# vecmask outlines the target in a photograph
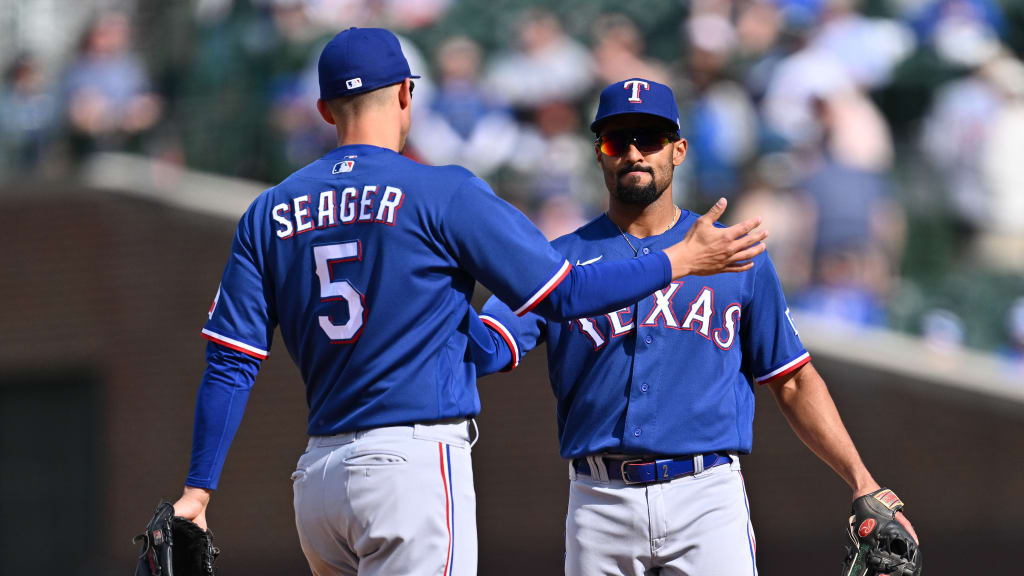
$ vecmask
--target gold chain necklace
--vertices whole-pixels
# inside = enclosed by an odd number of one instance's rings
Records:
[[[606,211],[606,215],[619,231],[621,236],[626,242],[634,253],[635,258],[639,256],[639,251],[633,245],[623,231],[610,217]],[[678,207],[674,206],[675,210],[675,215],[672,222],[668,226],[665,231],[666,232],[672,228],[677,222],[681,214],[681,210]]]

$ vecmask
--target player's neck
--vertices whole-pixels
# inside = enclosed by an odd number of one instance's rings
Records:
[[[662,234],[672,227],[677,221],[680,211],[674,204],[672,200],[671,188],[669,188],[654,202],[644,207],[622,203],[611,196],[609,203],[608,217],[618,226],[621,231],[638,238],[643,238]]]
[[[338,146],[354,145],[358,144],[375,146],[392,150],[396,152],[400,151],[401,145],[401,129],[400,120],[393,115],[373,114],[368,114],[344,123],[337,124],[337,142]]]

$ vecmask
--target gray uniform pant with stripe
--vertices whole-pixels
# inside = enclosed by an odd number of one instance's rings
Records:
[[[633,576],[756,576],[755,541],[749,518],[748,504],[738,458],[734,456],[732,463],[711,468],[694,475],[681,477],[667,482],[628,486],[620,480],[609,480],[600,459],[591,458],[594,477],[578,475],[570,464],[570,492],[566,526],[565,575],[570,576],[626,575]]]
[[[327,437],[312,437],[292,476],[296,524],[302,549],[315,576],[352,575],[476,575],[477,567],[476,507],[472,473],[470,437],[467,420],[453,423],[388,427]]]

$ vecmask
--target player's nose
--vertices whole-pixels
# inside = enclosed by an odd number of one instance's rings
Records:
[[[643,154],[641,153],[634,142],[630,142],[629,146],[625,152],[622,157],[625,160],[629,161],[630,164],[636,164],[642,161],[644,158]]]

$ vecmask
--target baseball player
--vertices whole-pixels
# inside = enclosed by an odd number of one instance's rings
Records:
[[[751,452],[754,405],[753,384],[768,385],[795,433],[851,487],[855,498],[880,488],[862,463],[823,381],[812,366],[791,318],[771,259],[765,254],[754,258],[754,267],[742,273],[679,278],[617,311],[554,322],[533,314],[520,317],[498,298],[488,300],[480,317],[510,351],[510,370],[532,348],[546,340],[551,384],[556,395],[560,452],[570,463],[570,492],[567,518],[565,572],[569,575],[683,574],[756,575],[754,535],[738,455]],[[688,142],[680,137],[676,103],[669,87],[635,77],[604,88],[592,129],[597,134],[596,157],[610,195],[608,212],[552,244],[565,257],[579,266],[641,258],[683,239],[698,217],[672,204],[672,173],[686,156]],[[481,363],[482,373],[495,367]]]
[[[553,249],[521,213],[496,197],[484,182],[458,166],[427,167],[400,156],[409,129],[414,77],[394,35],[383,29],[348,29],[325,46],[319,59],[320,114],[337,129],[339,147],[259,196],[241,217],[221,283],[202,332],[208,340],[208,366],[198,393],[191,465],[183,496],[174,505],[177,514],[206,527],[205,511],[261,361],[268,356],[275,325],[306,384],[309,442],[292,477],[297,530],[313,574],[476,574],[475,498],[470,457],[470,419],[481,410],[467,342],[480,337],[477,348],[492,353],[491,335],[468,305],[477,278],[521,315],[532,311],[556,321],[618,309],[682,275],[748,270],[763,247],[756,219],[726,230],[712,225],[725,206],[715,207],[683,242],[643,258],[576,268]]]

